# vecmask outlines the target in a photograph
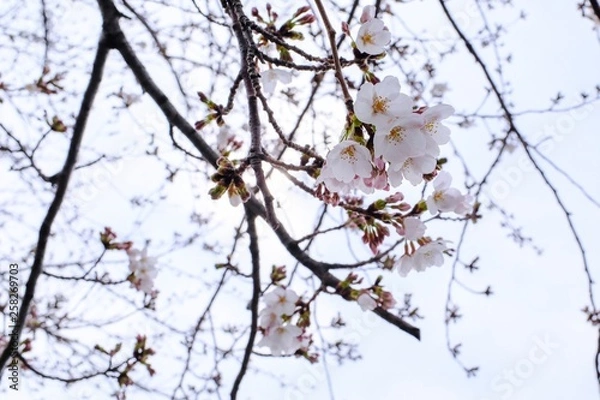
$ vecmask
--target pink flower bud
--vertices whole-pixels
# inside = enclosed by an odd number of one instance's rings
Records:
[[[343,33],[347,35],[350,35],[350,30],[348,24],[346,22],[342,22],[341,27]]]
[[[408,211],[412,209],[412,206],[409,204],[405,202],[404,202],[400,204],[399,203],[398,209],[399,207],[399,210],[404,212]]]
[[[397,192],[391,195],[386,198],[386,202],[391,203],[396,203],[401,201],[404,199],[404,195],[400,192]]]
[[[297,23],[301,25],[310,24],[314,22],[316,18],[315,17],[314,15],[310,14],[304,16],[297,21]]]
[[[306,12],[310,10],[312,8],[309,6],[305,6],[298,8],[298,10],[294,13],[293,18],[297,17]]]

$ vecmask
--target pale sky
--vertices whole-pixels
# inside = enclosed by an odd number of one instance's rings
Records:
[[[312,367],[305,360],[253,357],[251,366],[268,371],[274,378],[248,371],[239,399],[392,400],[527,400],[598,399],[598,384],[593,362],[599,335],[580,310],[588,303],[586,279],[581,259],[565,219],[537,172],[523,169],[523,151],[519,149],[504,156],[502,164],[491,178],[486,193],[515,216],[515,224],[544,251],[540,256],[529,246],[521,248],[509,239],[498,215],[484,210],[484,219],[469,227],[461,258],[468,261],[480,255],[480,271],[472,275],[458,265],[458,278],[468,286],[481,290],[491,284],[494,293],[492,297],[474,296],[455,284],[452,297],[461,307],[462,319],[451,330],[452,343],[462,342],[461,360],[469,367],[480,366],[476,378],[468,378],[446,349],[444,307],[452,263],[449,258],[443,267],[402,278],[394,272],[384,272],[384,282],[400,300],[408,291],[425,319],[413,323],[421,329],[421,342],[336,297],[323,296],[316,312],[324,325],[338,310],[351,325],[342,335],[356,343],[362,360],[340,364],[330,355]],[[599,81],[600,47],[591,23],[581,18],[576,9],[577,1],[532,0],[515,5],[527,12],[527,21],[514,21],[515,11],[498,11],[511,21],[503,40],[502,56],[512,55],[512,62],[506,65],[504,78],[512,84],[511,98],[517,110],[544,109],[559,89],[566,96],[563,106],[575,105],[580,91],[591,91]],[[81,225],[109,226],[140,243],[151,236],[155,244],[171,241],[171,230],[160,230],[167,223],[184,233],[195,231],[189,222],[189,210],[212,210],[216,218],[202,232],[215,238],[231,236],[231,227],[240,222],[242,209],[232,209],[226,200],[194,199],[196,192],[206,193],[204,185],[189,179],[175,180],[167,198],[145,213],[143,226],[134,226],[131,216],[120,207],[126,194],[150,190],[139,180],[140,174],[162,174],[160,167],[132,155],[112,174],[110,183],[94,182],[99,191],[82,200],[75,197],[85,212]],[[596,103],[572,113],[527,115],[517,120],[519,127],[531,140],[558,131],[544,146],[544,154],[568,172],[596,199],[600,199],[599,147],[600,104]],[[186,276],[200,277],[220,260],[198,249],[189,249],[161,257],[160,267],[175,272],[173,276],[160,275],[156,285],[167,301],[185,303],[171,314],[173,322],[194,319],[211,293],[211,288],[186,284]],[[445,101],[455,107],[458,113],[471,113],[482,99],[482,74],[462,48],[438,67],[438,80],[450,85]],[[596,242],[600,216],[598,208],[546,164],[549,178],[556,183],[580,233],[594,279],[600,279],[600,247]],[[453,140],[479,176],[493,155],[485,148],[490,136],[480,123],[470,130],[453,130]],[[1,392],[8,399],[58,398],[63,399],[102,399],[93,385],[66,390],[52,382],[39,392],[22,374],[22,389],[18,394]],[[426,14],[440,7],[435,0],[427,0],[407,5],[404,20],[415,33],[427,26],[446,40],[442,13]],[[228,289],[226,301],[215,304],[215,325],[230,318],[250,319],[243,300],[249,297],[249,287],[245,282]],[[283,201],[291,212],[280,215],[297,238],[310,230],[317,214],[304,212],[307,198],[290,196]],[[311,253],[314,258],[339,261],[352,260],[343,235],[317,242]],[[262,222],[258,225],[263,242],[262,259],[264,267],[290,259]],[[437,224],[435,232],[456,243],[461,224]],[[89,126],[88,145],[102,145],[98,135],[102,112],[97,112]],[[162,364],[154,382],[168,382],[181,366]],[[447,168],[460,177],[462,168],[448,145],[442,151],[451,158]],[[357,235],[352,236],[353,251],[360,259],[370,256]],[[154,324],[132,318],[127,329],[152,330]],[[468,1],[456,0],[447,3],[454,13],[467,9]],[[465,29],[471,33],[479,27],[465,10]],[[164,398],[138,392],[127,394],[130,400]],[[119,129],[133,131],[133,124],[125,118],[117,122]],[[484,111],[498,114],[496,103],[490,100]],[[71,294],[82,298],[96,298],[97,292]],[[325,364],[334,390],[330,393],[324,371]],[[153,108],[144,97],[139,112]],[[163,130],[158,129],[160,142],[170,143]],[[106,304],[96,303],[92,312],[101,313]],[[176,345],[179,338],[167,338],[165,343]],[[156,359],[168,355],[166,344]],[[481,53],[492,63],[493,52]],[[331,218],[340,218],[340,211],[334,211]],[[236,372],[236,361],[227,366]],[[324,331],[325,336],[341,333]],[[237,347],[245,346],[245,337]]]

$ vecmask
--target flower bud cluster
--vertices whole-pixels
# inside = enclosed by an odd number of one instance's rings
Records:
[[[217,184],[217,185],[209,190],[209,194],[213,200],[219,199],[225,192],[227,192],[231,205],[236,206],[247,201],[250,197],[250,195],[241,176],[241,171],[233,165],[234,164],[225,157],[220,157],[218,161],[218,168],[216,173],[211,176],[211,180]]]

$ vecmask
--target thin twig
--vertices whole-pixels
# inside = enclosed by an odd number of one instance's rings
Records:
[[[11,344],[5,348],[0,357],[0,378],[5,370],[5,366],[11,355],[13,347],[12,343],[18,343],[35,294],[38,278],[42,273],[45,254],[53,222],[59,211],[67,190],[70,178],[75,166],[86,125],[95,97],[102,79],[104,67],[110,50],[106,36],[102,35],[99,41],[88,85],[85,91],[78,115],[76,120],[68,153],[58,180],[55,196],[41,225],[34,259],[19,312],[18,321],[11,336]]]

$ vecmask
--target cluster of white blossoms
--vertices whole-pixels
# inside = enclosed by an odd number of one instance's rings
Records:
[[[154,280],[157,275],[156,263],[157,261],[155,257],[149,257],[147,253],[147,249],[146,247],[142,250],[132,249],[128,249],[127,252],[129,259],[129,269],[132,274],[130,278],[133,286],[139,290],[147,294],[151,294],[154,286]]]
[[[299,349],[308,346],[308,338],[303,336],[304,330],[290,322],[290,317],[294,314],[299,297],[293,290],[280,287],[276,288],[262,297],[267,306],[261,311],[260,315],[259,326],[264,336],[257,344],[256,346],[269,347],[273,355],[293,354]]]
[[[319,179],[332,192],[345,192],[355,188],[367,193],[387,187],[388,182],[393,188],[399,186],[406,178],[414,187],[422,182],[424,174],[429,174],[435,171],[441,146],[449,142],[450,136],[450,129],[442,124],[443,120],[453,114],[454,110],[450,105],[441,104],[425,109],[415,110],[415,106],[411,98],[400,92],[400,85],[397,78],[389,76],[377,84],[367,82],[362,85],[357,94],[354,110],[357,118],[363,123],[374,126],[373,153],[365,146],[353,140],[345,140],[336,145],[329,153]]]
[[[438,159],[441,147],[450,141],[450,129],[442,123],[455,112],[451,105],[442,104],[426,107],[418,107],[411,97],[400,92],[400,83],[396,77],[387,76],[381,82],[371,74],[367,74],[367,81],[359,88],[354,104],[355,121],[346,128],[345,136],[328,154],[317,181],[325,186],[330,192],[345,193],[357,189],[369,195],[376,190],[386,190],[401,185],[406,179],[413,187],[421,184],[425,178],[437,175],[433,183],[433,193],[421,204],[434,216],[441,212],[453,212],[463,217],[472,210],[472,197],[461,193],[450,186],[452,178],[448,172],[438,171]],[[398,272],[404,277],[411,270],[422,271],[431,266],[440,266],[444,263],[443,255],[448,249],[443,239],[433,240],[425,235],[425,224],[413,212],[392,221],[398,234],[403,235],[406,241],[405,252],[398,265]],[[360,19],[361,25],[355,42],[357,50],[372,55],[378,55],[384,52],[384,47],[390,42],[390,33],[382,21],[374,17],[376,7],[366,6]],[[361,307],[371,308],[374,303],[364,294],[360,300]],[[413,209],[403,203],[394,207],[404,211]],[[382,238],[374,244],[375,252]],[[362,124],[364,133],[357,133]],[[368,133],[368,139],[361,135]]]

